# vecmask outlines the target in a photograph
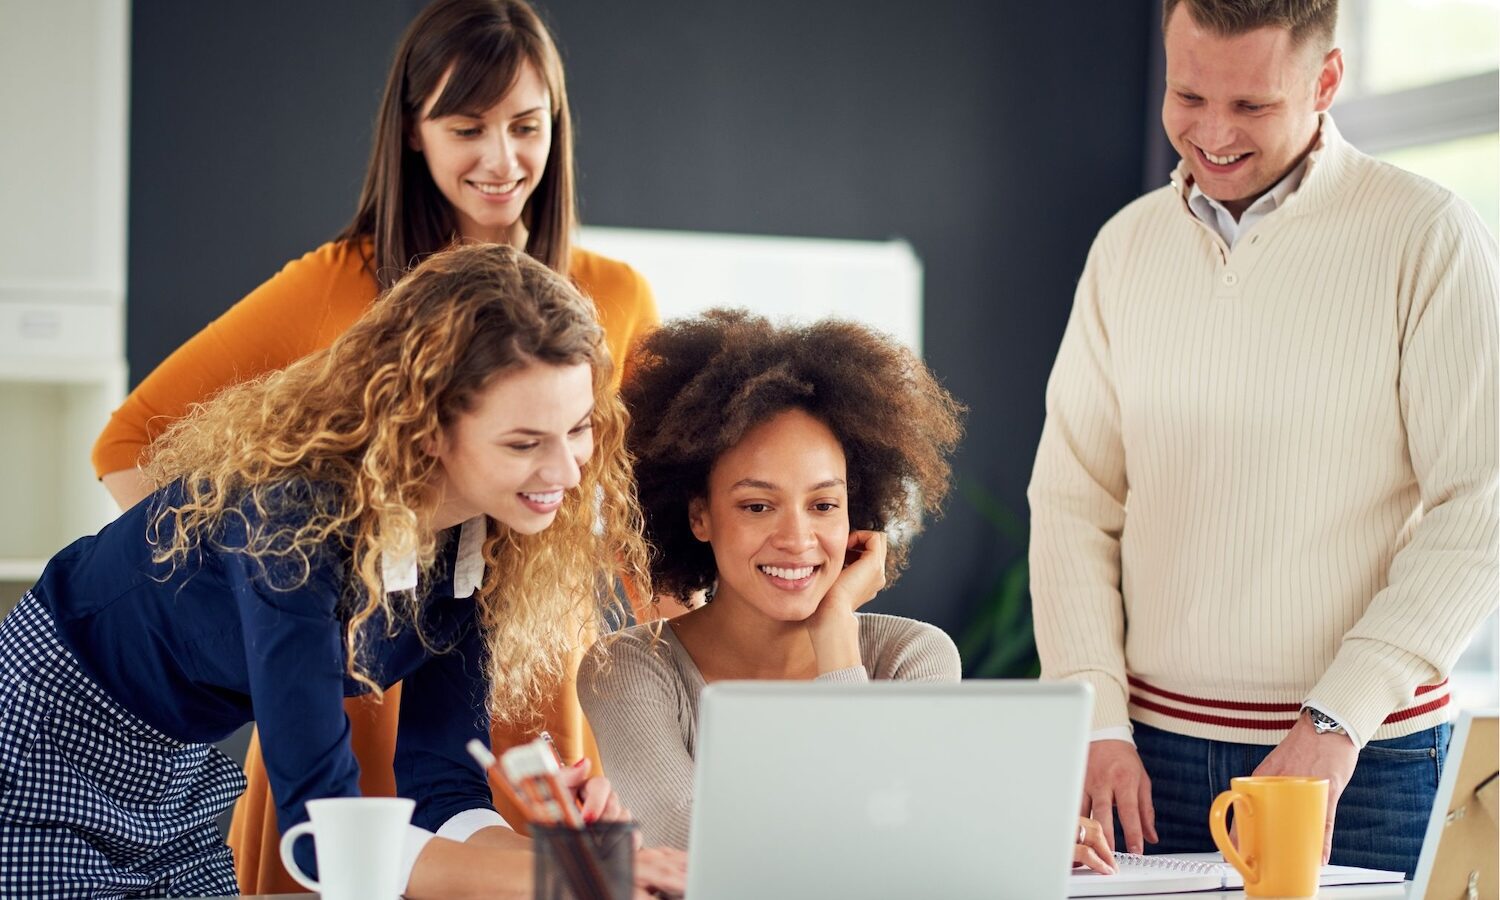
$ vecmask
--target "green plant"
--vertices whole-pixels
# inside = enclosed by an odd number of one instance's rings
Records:
[[[1030,531],[1024,521],[973,479],[961,475],[958,480],[959,493],[995,530],[1001,558],[1007,560],[989,591],[977,604],[975,614],[957,642],[967,678],[1035,678],[1041,672],[1034,641],[1029,591],[1029,570],[1026,553]]]

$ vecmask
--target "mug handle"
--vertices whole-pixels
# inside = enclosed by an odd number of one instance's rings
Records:
[[[305,875],[297,864],[293,854],[293,846],[298,838],[304,835],[313,835],[314,827],[312,821],[307,821],[294,826],[287,831],[283,836],[280,843],[280,854],[281,860],[288,874],[303,887],[314,892],[321,892],[321,884]]]
[[[1240,824],[1248,826],[1240,829],[1244,838],[1249,829],[1249,823],[1242,820],[1254,818],[1250,797],[1238,791],[1230,790],[1219,794],[1212,804],[1209,817],[1210,832],[1215,844],[1225,858],[1241,875],[1248,886],[1257,884],[1260,876],[1257,867],[1249,865],[1237,850],[1230,839],[1226,823],[1226,817],[1230,805],[1234,804],[1241,820]]]

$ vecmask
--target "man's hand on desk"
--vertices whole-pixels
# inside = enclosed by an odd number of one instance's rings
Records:
[[[1256,776],[1271,776],[1282,775],[1327,778],[1329,785],[1322,860],[1325,865],[1329,861],[1336,807],[1342,792],[1349,782],[1356,767],[1359,751],[1347,734],[1333,733],[1318,734],[1307,714],[1301,714],[1290,732],[1252,773]]]
[[[1127,852],[1143,853],[1145,842],[1157,843],[1157,836],[1154,826],[1154,808],[1152,803],[1150,781],[1134,745],[1127,741],[1099,740],[1090,743],[1083,798],[1079,813],[1100,823],[1112,851],[1114,839],[1114,817],[1117,810]]]

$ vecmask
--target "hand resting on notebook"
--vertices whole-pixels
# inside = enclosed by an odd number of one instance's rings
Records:
[[[1105,874],[1113,874],[1118,870],[1103,826],[1096,820],[1080,816],[1078,838],[1074,847],[1073,860],[1075,867],[1084,866],[1091,870]]]

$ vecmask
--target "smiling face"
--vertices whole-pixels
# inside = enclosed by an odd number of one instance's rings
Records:
[[[1236,216],[1295,167],[1315,142],[1318,124],[1317,113],[1329,109],[1342,77],[1342,56],[1337,48],[1322,56],[1313,40],[1294,46],[1289,29],[1268,27],[1226,37],[1200,27],[1183,3],[1172,12],[1165,34],[1166,86],[1162,115],[1164,129],[1201,192],[1224,205]]]
[[[580,484],[580,471],[593,453],[592,414],[594,401],[591,366],[585,364],[558,366],[534,362],[521,369],[498,376],[477,395],[469,409],[444,428],[434,452],[440,464],[434,485],[440,496],[435,528],[451,527],[481,513],[522,534],[535,534],[551,524],[568,491]]]
[[[486,110],[466,110],[462,113],[431,118],[427,116],[443,93],[452,72],[446,73],[423,105],[415,132],[411,137],[412,148],[423,154],[435,185],[454,210],[461,236],[471,239],[524,246],[525,232],[520,215],[544,173],[552,142],[551,98],[545,83],[533,65],[522,62],[514,83],[497,104]]]
[[[709,473],[707,497],[692,502],[689,512],[694,536],[711,544],[719,578],[714,604],[744,604],[770,619],[789,623],[809,618],[842,570],[850,532],[845,453],[828,426],[800,409],[786,410],[747,432],[741,441],[718,457]]]

